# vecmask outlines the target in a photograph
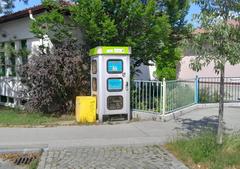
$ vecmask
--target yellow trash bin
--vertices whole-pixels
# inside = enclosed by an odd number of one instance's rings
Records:
[[[76,99],[76,110],[75,108],[76,114],[76,121],[82,123],[92,123],[96,122],[96,97],[94,96],[77,96]]]

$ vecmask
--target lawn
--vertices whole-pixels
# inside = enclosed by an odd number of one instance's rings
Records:
[[[196,169],[240,169],[240,134],[225,135],[224,140],[224,144],[220,145],[216,144],[216,137],[213,133],[209,132],[204,132],[196,136],[189,138],[183,137],[176,139],[169,143],[164,146],[180,160],[184,162],[189,168]]]
[[[74,119],[74,117],[72,116],[56,117],[49,115],[45,115],[41,113],[28,113],[21,110],[17,110],[12,108],[0,107],[0,126],[6,126],[25,125],[35,126],[38,125],[45,125],[58,124],[62,122],[69,121],[73,121]]]

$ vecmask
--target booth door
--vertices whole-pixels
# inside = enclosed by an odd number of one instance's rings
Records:
[[[130,87],[129,82],[129,61],[127,56],[117,56],[113,57],[107,57],[105,58],[106,68],[105,81],[106,79],[106,99],[105,110],[105,114],[128,114],[129,110],[129,105],[130,101],[129,96]]]

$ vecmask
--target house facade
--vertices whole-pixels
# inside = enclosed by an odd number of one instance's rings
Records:
[[[191,55],[185,55],[181,60],[178,66],[177,71],[177,78],[180,79],[192,79],[196,77],[196,76],[201,77],[220,77],[220,75],[215,72],[214,67],[214,63],[212,62],[207,66],[202,68],[199,72],[193,71],[189,66],[189,64],[192,62],[190,61],[196,57],[197,56]],[[229,64],[231,63],[226,63],[225,68],[225,77],[240,77],[240,64],[232,65]]]
[[[17,104],[20,104],[25,101],[20,100],[20,93],[18,93],[19,89],[23,87],[21,84],[20,79],[17,73],[17,71],[20,65],[28,61],[28,57],[17,56],[13,55],[9,52],[8,48],[14,49],[17,51],[24,49],[28,50],[30,53],[37,49],[40,44],[45,42],[39,39],[34,37],[34,35],[30,32],[29,27],[31,20],[29,17],[29,8],[22,11],[0,17],[0,104],[2,105],[13,106]],[[31,8],[32,14],[37,15],[44,12],[45,8],[41,5]]]

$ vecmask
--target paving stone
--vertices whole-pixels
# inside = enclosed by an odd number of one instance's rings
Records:
[[[68,148],[53,150],[49,150],[48,152],[44,152],[38,169],[82,169],[80,168],[87,169],[141,169],[187,169],[187,167],[185,166],[160,146],[158,145],[139,145],[137,146],[118,146],[96,147],[80,147]]]

